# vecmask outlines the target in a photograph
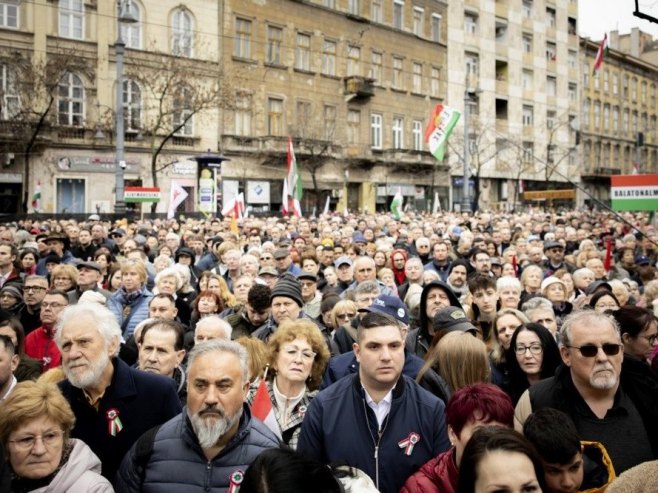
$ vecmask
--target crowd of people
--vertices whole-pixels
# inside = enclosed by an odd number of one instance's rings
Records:
[[[504,213],[378,214],[230,219],[106,220],[94,214],[85,219],[29,220],[0,224],[0,449],[0,491],[238,492],[488,492],[658,491],[658,233],[648,215],[594,211],[530,212]]]

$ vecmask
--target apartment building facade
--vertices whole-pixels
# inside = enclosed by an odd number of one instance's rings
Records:
[[[59,213],[110,212],[114,209],[116,82],[117,3],[128,4],[137,22],[121,26],[125,46],[122,104],[125,117],[125,186],[153,186],[155,177],[163,195],[157,211],[166,211],[169,188],[174,181],[190,193],[180,210],[195,211],[199,204],[199,180],[207,175],[194,158],[209,151],[227,158],[213,174],[218,211],[224,199],[244,190],[249,205],[256,211],[278,210],[281,200],[281,184],[286,172],[286,140],[292,137],[305,188],[304,210],[309,211],[329,197],[334,209],[382,210],[399,189],[413,207],[426,208],[435,191],[446,208],[449,204],[450,185],[447,165],[438,162],[424,149],[423,132],[432,107],[446,98],[446,3],[437,0],[307,1],[283,0],[213,0],[104,2],[99,0],[51,0],[41,3],[0,0],[0,54],[4,94],[0,185],[7,211],[19,210],[19,203],[40,193],[39,210]],[[20,122],[21,140],[16,142],[16,122]],[[18,109],[33,109],[31,119]]]
[[[580,95],[579,72],[578,7],[576,0],[467,0],[463,2],[450,2],[448,8],[448,61],[447,100],[449,104],[462,110],[468,105],[468,134],[455,144],[458,150],[468,140],[471,152],[469,164],[471,200],[477,200],[479,209],[512,207],[521,201],[539,206],[560,204],[573,205],[579,200],[573,182],[578,182],[578,150],[576,144],[576,134]],[[453,204],[461,203],[464,171],[460,155],[453,153],[451,164]],[[475,198],[474,188],[478,189],[479,198]]]
[[[594,205],[598,200],[606,204],[610,198],[610,175],[643,173],[658,173],[658,108],[656,98],[658,79],[657,52],[655,43],[649,35],[634,28],[628,35],[621,35],[613,31],[609,37],[609,48],[598,71],[593,72],[593,65],[601,40],[581,39],[582,110],[580,119],[583,151],[581,172],[583,184],[591,193],[591,197],[585,197]]]

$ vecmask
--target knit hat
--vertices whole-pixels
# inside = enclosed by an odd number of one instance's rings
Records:
[[[300,284],[296,279],[286,276],[279,279],[272,290],[270,301],[271,301],[276,297],[287,297],[293,299],[301,308],[304,304]]]
[[[13,284],[9,284],[4,286],[0,290],[0,294],[2,294],[6,293],[18,300],[22,300],[23,298],[21,291],[19,287]]]

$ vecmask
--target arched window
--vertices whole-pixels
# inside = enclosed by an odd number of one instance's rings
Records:
[[[84,123],[84,86],[82,80],[77,75],[68,72],[61,80],[58,86],[58,124],[66,126],[82,126]]]
[[[193,19],[191,14],[189,11],[182,9],[178,9],[173,12],[172,19],[172,54],[182,56],[191,57],[193,52]]]
[[[188,88],[182,87],[174,94],[173,105],[173,124],[175,128],[181,126],[175,133],[176,135],[183,136],[193,136],[193,130],[192,103],[191,91]]]
[[[137,22],[133,23],[120,23],[121,31],[121,37],[127,48],[136,49],[142,49],[142,27],[143,23],[142,14],[142,10],[139,4],[135,0],[131,0],[129,8],[130,12]]]
[[[124,120],[126,130],[137,130],[141,128],[142,124],[142,102],[141,89],[135,81],[129,80],[123,80],[123,99],[122,103],[124,110]]]

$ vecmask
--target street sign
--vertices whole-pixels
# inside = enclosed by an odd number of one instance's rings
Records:
[[[658,210],[658,174],[648,174],[642,175],[639,174],[635,175],[615,175],[611,176],[611,193],[610,193],[612,208],[615,211],[654,211]]]
[[[124,193],[124,201],[128,203],[157,202],[159,202],[161,198],[160,187],[126,187]]]

